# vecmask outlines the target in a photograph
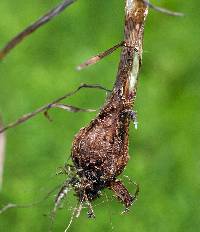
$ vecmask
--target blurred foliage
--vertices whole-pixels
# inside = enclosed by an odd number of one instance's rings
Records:
[[[198,231],[200,227],[200,180],[199,176],[200,166],[199,154],[200,150],[200,100],[199,61],[200,51],[199,38],[200,2],[196,0],[191,1],[153,0],[154,4],[185,13],[185,18],[178,18],[167,16],[151,10],[146,25],[145,34],[143,64],[138,91],[136,109],[138,113],[139,127],[137,131],[131,125],[130,134],[130,161],[125,173],[132,179],[139,183],[141,188],[139,199],[127,215],[119,214],[123,209],[121,204],[115,200],[106,202],[105,194],[95,203],[96,220],[88,220],[84,209],[79,219],[72,224],[71,231],[111,231],[113,226],[115,231],[153,232],[157,231],[168,232],[191,232]],[[51,22],[40,29],[11,52],[0,65],[0,111],[5,123],[11,122],[23,114],[31,111],[57,97],[76,88],[81,83],[98,83],[112,89],[117,69],[120,50],[90,68],[77,73],[75,66],[91,56],[121,41],[123,37],[124,1],[111,0],[107,1],[97,0],[79,0]],[[41,198],[56,185],[62,183],[64,177],[55,175],[57,167],[62,166],[70,154],[71,145],[74,135],[94,117],[96,113],[71,113],[54,109],[49,113],[54,120],[51,124],[41,115],[7,132],[7,143],[3,189],[0,193],[0,205],[8,202],[23,203],[33,202]],[[48,1],[0,0],[0,44],[1,48],[13,36],[59,2],[55,0]],[[0,216],[0,231],[24,232],[31,231],[37,232],[48,231],[50,220],[48,215],[53,206],[54,195],[48,200],[36,207],[25,209],[12,209]],[[67,99],[66,103],[81,107],[98,108],[104,103],[106,93],[96,90],[82,90],[77,95]],[[57,214],[53,231],[63,231],[71,217],[71,209],[76,204],[76,200],[72,192],[64,206]],[[110,196],[109,191],[104,191]]]

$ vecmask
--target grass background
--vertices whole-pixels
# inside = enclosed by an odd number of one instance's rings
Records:
[[[200,49],[199,40],[200,2],[196,0],[191,1],[155,0],[151,3],[186,13],[185,18],[176,18],[164,15],[151,10],[146,24],[143,63],[138,90],[137,103],[135,108],[138,112],[139,128],[136,132],[131,125],[130,134],[130,153],[131,159],[127,168],[125,174],[140,184],[141,190],[138,202],[131,208],[129,215],[119,215],[123,209],[121,204],[115,200],[106,202],[105,194],[95,204],[101,204],[95,207],[96,220],[87,220],[85,209],[79,219],[72,224],[71,231],[116,231],[153,232],[158,231],[165,232],[197,232],[200,227],[200,160],[199,156],[200,148],[200,94],[199,67]],[[81,72],[75,71],[75,66],[91,56],[105,49],[122,40],[123,36],[124,1],[80,0],[71,6],[63,13],[31,36],[9,54],[4,61],[0,63],[0,111],[5,124],[61,95],[74,89],[81,83],[101,84],[112,89],[117,69],[120,51],[103,60],[94,66]],[[56,185],[62,183],[64,176],[55,177],[56,168],[63,165],[70,153],[71,144],[74,136],[80,128],[86,125],[94,117],[96,113],[70,113],[59,110],[52,110],[50,114],[54,120],[51,124],[41,115],[18,127],[7,132],[6,156],[3,188],[0,193],[0,205],[10,202],[22,204],[33,202],[41,198]],[[59,2],[55,0],[16,1],[6,0],[0,0],[0,44],[1,48],[13,36]],[[48,215],[53,206],[53,196],[36,207],[25,209],[12,209],[0,216],[0,231],[26,232],[31,230],[35,232],[48,231],[50,220]],[[76,95],[68,99],[65,103],[87,108],[97,108],[104,103],[105,93],[97,90],[83,90]],[[58,213],[54,224],[53,231],[63,231],[67,224],[76,201],[72,192],[64,206]],[[104,191],[110,196],[109,191]]]

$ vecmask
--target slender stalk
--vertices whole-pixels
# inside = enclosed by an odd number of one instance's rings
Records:
[[[141,0],[126,0],[125,15],[124,40],[124,45],[122,49],[116,80],[110,100],[113,101],[118,102],[118,104],[122,104],[126,103],[127,107],[132,108],[136,95],[136,89],[138,80],[138,76],[141,65],[143,48],[143,41],[144,25],[146,17],[148,13],[148,5]]]
[[[75,107],[67,105],[63,105],[56,104],[63,100],[77,93],[80,89],[85,88],[95,88],[109,92],[111,91],[107,89],[102,86],[98,85],[81,84],[76,90],[66,94],[63,96],[58,98],[47,104],[46,104],[43,106],[30,113],[26,114],[19,118],[15,121],[10,123],[4,127],[0,128],[0,133],[2,133],[7,130],[11,128],[15,127],[23,123],[32,118],[40,113],[45,112],[52,108],[62,108],[69,111],[74,112],[83,111],[87,112],[91,112],[93,110],[82,109]],[[47,113],[46,116],[48,117]]]
[[[70,5],[76,1],[77,0],[64,0],[58,5],[43,16],[26,28],[16,36],[10,40],[2,50],[0,50],[0,60],[2,59],[16,46],[26,37],[31,34],[43,25],[50,21],[53,18],[58,15],[63,11]]]
[[[4,133],[0,134],[0,191],[1,191],[3,180],[3,173],[4,165],[5,153],[6,137]],[[0,131],[2,127],[3,129],[3,124],[1,118],[1,114],[0,117]]]
[[[170,16],[176,16],[180,17],[184,16],[184,13],[172,11],[165,8],[159,7],[154,5],[148,1],[144,0],[143,1],[144,3],[148,5],[148,6],[154,10],[164,14],[166,14]]]
[[[102,59],[111,54],[117,49],[120,47],[122,47],[124,43],[124,41],[121,42],[108,49],[107,50],[100,53],[90,58],[86,61],[78,66],[77,65],[77,70],[81,70],[91,65],[95,64]]]
[[[32,203],[28,204],[21,204],[9,203],[3,207],[1,208],[0,209],[0,214],[2,214],[8,210],[8,209],[15,208],[30,208],[34,206],[36,206],[42,203],[49,198],[52,194],[53,193],[58,189],[59,189],[61,185],[59,185],[55,187],[45,195],[42,199]]]

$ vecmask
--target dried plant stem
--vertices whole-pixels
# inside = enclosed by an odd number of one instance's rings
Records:
[[[4,167],[5,151],[5,147],[6,141],[5,134],[3,133],[1,134],[0,135],[0,189],[1,191],[3,180],[3,171]],[[1,114],[0,117],[0,131],[2,127],[3,129],[3,124],[1,118]]]
[[[9,52],[11,50],[17,45],[26,37],[31,34],[35,31],[40,27],[45,24],[53,18],[59,14],[63,11],[70,5],[76,1],[77,0],[64,0],[58,5],[43,16],[40,18],[35,22],[26,28],[16,36],[8,42],[4,48],[0,51],[0,60],[4,58]]]
[[[81,70],[87,67],[96,63],[105,57],[113,53],[115,50],[124,45],[124,41],[121,42],[115,45],[107,50],[100,53],[90,58],[86,61],[78,66],[77,65],[77,70]]]
[[[62,186],[60,185],[59,185],[55,187],[44,196],[41,200],[28,204],[19,204],[9,203],[2,208],[0,210],[0,214],[1,214],[8,210],[8,209],[15,208],[28,208],[39,205],[40,204],[49,198],[52,194],[53,193]]]
[[[177,12],[169,10],[168,9],[156,6],[149,2],[145,0],[142,1],[149,6],[151,8],[155,10],[164,14],[166,14],[170,16],[177,16],[181,17],[185,15],[184,14],[180,12]]]
[[[83,88],[95,88],[109,92],[111,91],[102,86],[97,84],[98,85],[81,84],[76,90],[66,94],[65,95],[54,100],[52,102],[45,105],[30,113],[24,115],[18,119],[14,122],[11,123],[4,127],[0,128],[0,133],[2,133],[7,130],[16,126],[23,123],[28,120],[40,113],[48,110],[55,107],[59,107],[57,103],[73,95]],[[80,111],[91,112],[91,110],[83,109],[67,105],[61,105],[63,106],[58,108],[64,108],[64,106],[66,107],[65,109],[69,111],[75,112]]]

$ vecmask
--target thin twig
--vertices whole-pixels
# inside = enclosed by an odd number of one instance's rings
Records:
[[[15,208],[29,208],[40,204],[49,198],[53,192],[55,192],[59,187],[60,189],[61,185],[62,184],[58,185],[55,187],[44,196],[41,200],[28,204],[19,204],[9,203],[2,208],[0,210],[0,214],[1,214],[8,210],[8,209]]]
[[[30,113],[24,115],[18,119],[14,122],[10,123],[6,126],[0,129],[0,133],[1,133],[20,124],[21,124],[33,117],[42,112],[44,112],[48,110],[54,106],[54,105],[63,100],[73,95],[79,91],[80,89],[85,88],[95,88],[109,92],[111,91],[102,86],[97,84],[96,85],[82,84],[76,89],[76,90],[66,94],[64,96],[60,97],[55,100],[52,101],[52,102],[45,105]]]
[[[86,61],[78,66],[77,65],[77,70],[81,70],[87,67],[96,63],[105,57],[111,54],[117,49],[122,46],[123,46],[124,42],[123,40],[122,42],[121,42],[105,51],[100,53],[97,55],[90,58]]]
[[[53,104],[52,104],[51,108],[58,108],[63,109],[67,111],[74,112],[94,112],[97,110],[91,109],[84,109],[69,105],[57,103]]]
[[[56,104],[52,104],[50,109],[55,108],[57,108],[62,109],[67,111],[76,113],[77,112],[94,112],[97,110],[93,109],[84,109],[77,107],[69,105],[58,103],[54,103]],[[49,115],[49,109],[48,109],[44,112],[44,116],[51,122],[53,121]]]
[[[1,133],[3,134],[0,134],[0,189],[1,191],[3,180],[3,173],[4,167],[5,151],[5,146],[6,142],[5,133]],[[3,127],[3,124],[1,118],[1,114],[0,116],[0,131]]]
[[[142,1],[149,6],[151,8],[159,12],[166,14],[170,16],[176,16],[180,17],[184,16],[184,14],[180,12],[177,12],[169,10],[168,9],[156,6],[149,2],[145,0]]]
[[[17,45],[26,37],[35,31],[40,27],[45,24],[53,18],[58,15],[63,11],[70,5],[76,1],[77,0],[64,0],[54,8],[47,13],[36,21],[26,28],[16,36],[8,42],[4,48],[0,51],[0,60],[4,58],[9,52],[11,50]]]

